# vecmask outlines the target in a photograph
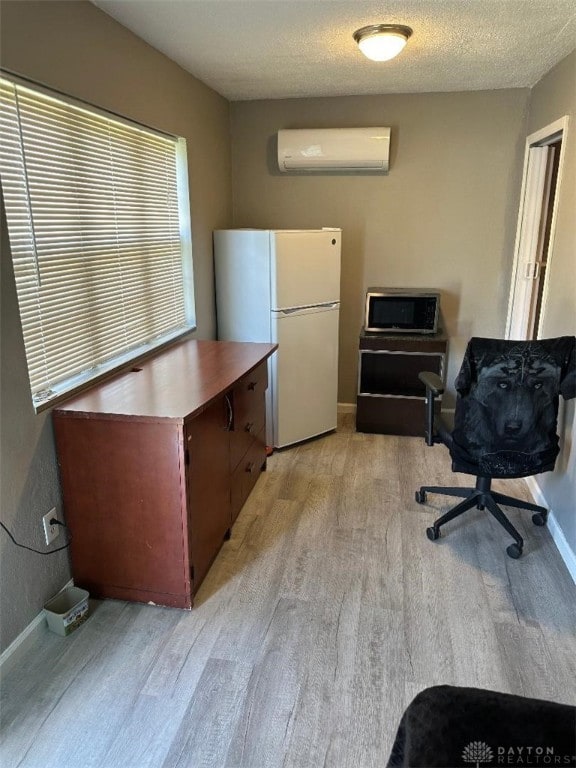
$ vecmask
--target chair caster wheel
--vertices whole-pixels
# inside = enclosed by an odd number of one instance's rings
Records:
[[[415,499],[418,504],[423,504],[426,502],[427,496],[425,491],[419,490],[415,492]]]
[[[522,554],[522,548],[517,543],[513,543],[507,547],[506,551],[509,557],[516,559],[520,558]]]
[[[426,529],[426,534],[429,540],[433,541],[437,540],[440,536],[440,530],[435,528],[436,527],[431,526]]]
[[[532,517],[532,521],[534,525],[541,527],[546,525],[547,521],[547,513],[535,513]]]

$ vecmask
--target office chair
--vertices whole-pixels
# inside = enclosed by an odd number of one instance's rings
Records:
[[[543,766],[552,765],[574,766],[576,751],[576,707],[566,704],[483,689],[444,685],[438,685],[426,689],[417,694],[402,715],[386,768],[411,768],[415,766],[469,768],[474,765],[493,766],[498,764]]]
[[[443,381],[435,373],[423,372],[418,375],[426,388],[426,418],[425,437],[427,445],[444,443],[450,450],[453,471],[476,475],[475,488],[423,486],[414,494],[419,505],[426,502],[428,492],[463,498],[461,502],[439,518],[425,531],[431,541],[439,539],[441,527],[470,509],[488,510],[515,540],[506,550],[510,558],[519,558],[523,550],[523,539],[501,509],[501,505],[533,511],[532,520],[536,526],[545,526],[549,511],[544,507],[496,492],[490,487],[493,478],[520,478],[552,470],[559,451],[559,439],[556,433],[559,395],[567,399],[576,397],[576,337],[562,337],[535,341],[516,341],[476,338],[470,339],[456,383],[457,398],[453,427],[444,416],[435,412],[435,401],[444,391]]]

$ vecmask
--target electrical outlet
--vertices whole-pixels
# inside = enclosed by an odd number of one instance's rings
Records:
[[[45,514],[42,519],[46,544],[48,545],[56,538],[57,538],[60,532],[59,530],[60,526],[57,524],[50,524],[50,520],[57,518],[57,512],[55,507]]]

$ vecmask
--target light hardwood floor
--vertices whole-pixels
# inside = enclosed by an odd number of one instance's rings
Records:
[[[416,692],[436,683],[476,686],[572,703],[576,700],[576,589],[546,529],[533,527],[528,513],[507,510],[526,540],[524,557],[516,561],[506,557],[507,535],[489,515],[476,510],[445,528],[441,539],[433,544],[425,537],[425,528],[452,500],[433,496],[424,508],[414,502],[414,490],[422,484],[468,484],[469,477],[451,474],[448,455],[443,447],[426,448],[422,439],[356,434],[348,415],[337,433],[273,455],[201,589],[192,613],[114,601],[95,602],[89,622],[65,639],[45,631],[23,661],[8,673],[2,687],[2,739],[0,764],[5,768],[383,768],[402,712]],[[529,496],[521,480],[501,485],[513,494]]]

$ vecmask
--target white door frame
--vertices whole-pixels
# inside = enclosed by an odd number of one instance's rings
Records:
[[[568,116],[564,116],[527,137],[525,147],[524,165],[511,280],[506,327],[506,339],[512,338],[520,325],[527,325],[530,303],[526,299],[526,291],[518,290],[518,283],[521,269],[526,274],[526,245],[535,241],[532,235],[539,223],[542,207],[542,197],[537,201],[538,189],[542,189],[545,167],[541,162],[537,168],[534,162],[538,153],[530,151],[537,147],[544,147],[562,139],[550,230],[547,263],[544,279],[541,314],[539,327],[542,327],[546,311],[551,262],[552,258],[557,214],[565,153],[567,144]]]

